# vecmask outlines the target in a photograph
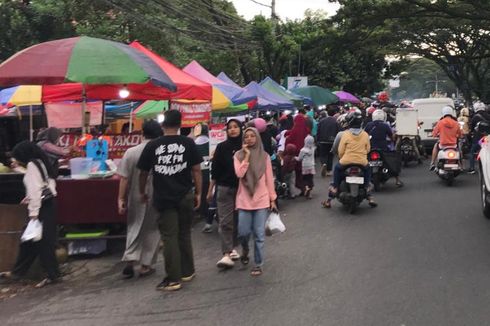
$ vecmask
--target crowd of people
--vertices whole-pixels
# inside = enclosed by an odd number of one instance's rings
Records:
[[[367,157],[371,148],[387,151],[396,151],[393,107],[383,95],[370,106],[353,107],[331,106],[320,112],[307,107],[300,109],[295,115],[285,114],[252,119],[246,123],[234,118],[227,120],[226,127],[227,139],[217,145],[213,153],[209,152],[208,126],[202,123],[195,127],[193,135],[184,135],[180,132],[182,119],[180,112],[175,110],[166,111],[162,125],[151,119],[143,124],[143,142],[127,151],[119,164],[117,173],[120,177],[118,204],[119,213],[127,213],[127,233],[126,248],[122,260],[127,263],[122,272],[124,278],[154,274],[158,249],[162,239],[166,276],[156,287],[160,290],[174,291],[181,288],[183,283],[192,281],[196,274],[191,236],[194,219],[197,213],[205,222],[203,232],[212,232],[216,215],[221,242],[221,249],[216,266],[221,269],[232,268],[238,261],[245,266],[250,263],[250,241],[253,237],[253,265],[250,276],[257,277],[264,273],[266,221],[271,212],[277,211],[277,181],[287,186],[282,198],[293,199],[302,196],[311,201],[313,195],[317,156],[320,162],[321,177],[331,177],[328,198],[322,202],[323,207],[330,208],[343,178],[343,169],[352,163],[364,167],[368,204],[372,207],[378,206],[372,195]],[[28,205],[29,218],[43,221],[43,234],[41,242],[22,242],[17,261],[11,271],[0,274],[3,279],[16,280],[23,277],[38,255],[47,277],[36,286],[42,287],[60,280],[60,274],[55,255],[56,239],[56,191],[57,161],[71,151],[56,146],[61,133],[52,127],[38,135],[37,143],[26,141],[19,143],[12,152],[16,163],[26,167],[24,182],[27,194],[23,202]],[[465,133],[474,133],[470,152],[477,153],[479,136],[477,125],[483,121],[490,121],[490,116],[484,105],[476,104],[472,119],[467,109],[461,110],[459,120],[466,124],[462,131],[451,110],[443,109],[443,116],[435,128],[434,134],[440,137],[440,147],[454,142]],[[401,188],[404,182],[395,174],[396,185]],[[474,172],[474,158],[470,162],[470,173]],[[52,196],[44,196],[47,188]]]

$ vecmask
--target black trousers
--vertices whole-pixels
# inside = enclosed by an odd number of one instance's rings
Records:
[[[331,143],[319,143],[320,159],[320,160],[322,164],[326,164],[327,168],[327,171],[332,171],[333,163],[333,153],[331,153],[332,148],[333,144]]]
[[[53,280],[60,276],[58,264],[55,253],[57,237],[56,214],[56,199],[51,199],[43,202],[38,217],[43,225],[43,229],[42,240],[35,242],[29,241],[21,243],[16,262],[12,271],[14,275],[22,276],[26,274],[34,261],[39,256],[41,265],[48,277]]]

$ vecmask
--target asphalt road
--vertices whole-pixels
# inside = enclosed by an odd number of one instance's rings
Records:
[[[365,203],[354,216],[349,215],[336,202],[331,210],[321,209],[320,200],[327,187],[327,182],[318,178],[313,200],[298,199],[284,203],[282,211],[287,229],[286,233],[267,239],[264,273],[260,278],[251,278],[249,269],[239,268],[220,273],[214,264],[220,257],[220,246],[217,234],[201,234],[199,225],[195,229],[194,244],[198,275],[194,281],[175,293],[158,293],[154,288],[163,275],[163,263],[159,262],[156,274],[146,279],[120,280],[121,264],[115,264],[120,255],[101,259],[100,266],[62,284],[23,294],[0,303],[0,325],[264,325],[371,325],[375,326],[390,325],[490,325],[490,222],[482,216],[479,201],[478,176],[463,175],[457,178],[453,187],[448,187],[424,166],[404,169],[405,188],[397,189],[392,182],[376,195],[379,207],[371,210]]]

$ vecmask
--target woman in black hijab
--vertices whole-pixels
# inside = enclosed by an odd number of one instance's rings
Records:
[[[23,141],[15,146],[12,153],[13,158],[22,166],[26,168],[26,172],[23,180],[26,190],[26,196],[22,203],[28,206],[29,219],[33,220],[38,219],[43,224],[42,237],[40,241],[27,241],[21,243],[19,253],[13,271],[0,274],[3,278],[19,279],[26,274],[35,259],[39,256],[41,264],[47,275],[45,279],[36,285],[38,288],[54,282],[60,278],[57,259],[55,254],[57,233],[55,200],[56,192],[56,186],[54,178],[54,172],[45,153],[34,143],[27,141]],[[45,187],[49,189],[50,197],[44,191]]]
[[[234,119],[230,119],[226,125],[227,136],[227,140],[217,145],[212,161],[211,174],[211,181],[208,193],[208,202],[212,201],[214,189],[216,184],[217,198],[217,208],[222,248],[223,258],[216,264],[220,268],[230,268],[234,266],[234,261],[240,258],[237,252],[234,248],[238,245],[237,236],[237,217],[235,209],[235,202],[238,185],[238,179],[235,173],[233,158],[235,153],[242,149],[242,123],[238,120]]]

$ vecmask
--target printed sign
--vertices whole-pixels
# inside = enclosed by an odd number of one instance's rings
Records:
[[[175,102],[171,102],[170,109],[179,110],[182,114],[182,127],[186,128],[187,127],[192,128],[197,124],[201,122],[208,122],[211,117],[211,103],[208,102],[204,103],[191,103]]]
[[[213,154],[215,149],[218,144],[226,140],[227,139],[226,126],[225,124],[212,124],[214,125],[210,125],[209,131],[210,145],[210,151],[211,155]]]
[[[82,128],[82,103],[46,103],[45,106],[48,123],[48,126],[60,128]],[[102,120],[103,104],[101,100],[96,102],[90,102],[86,103],[86,112],[90,112],[90,126],[100,125]]]
[[[142,141],[142,134],[115,134],[113,135],[105,135],[104,138],[106,139],[108,138],[109,147],[109,151],[108,153],[109,159],[118,159],[122,158],[125,152],[130,148],[140,144]],[[78,146],[81,136],[76,134],[69,133],[67,134],[63,134],[60,139],[58,145],[62,147]]]
[[[290,90],[296,88],[304,87],[308,86],[308,77],[306,76],[298,76],[296,77],[288,77],[288,90]]]

